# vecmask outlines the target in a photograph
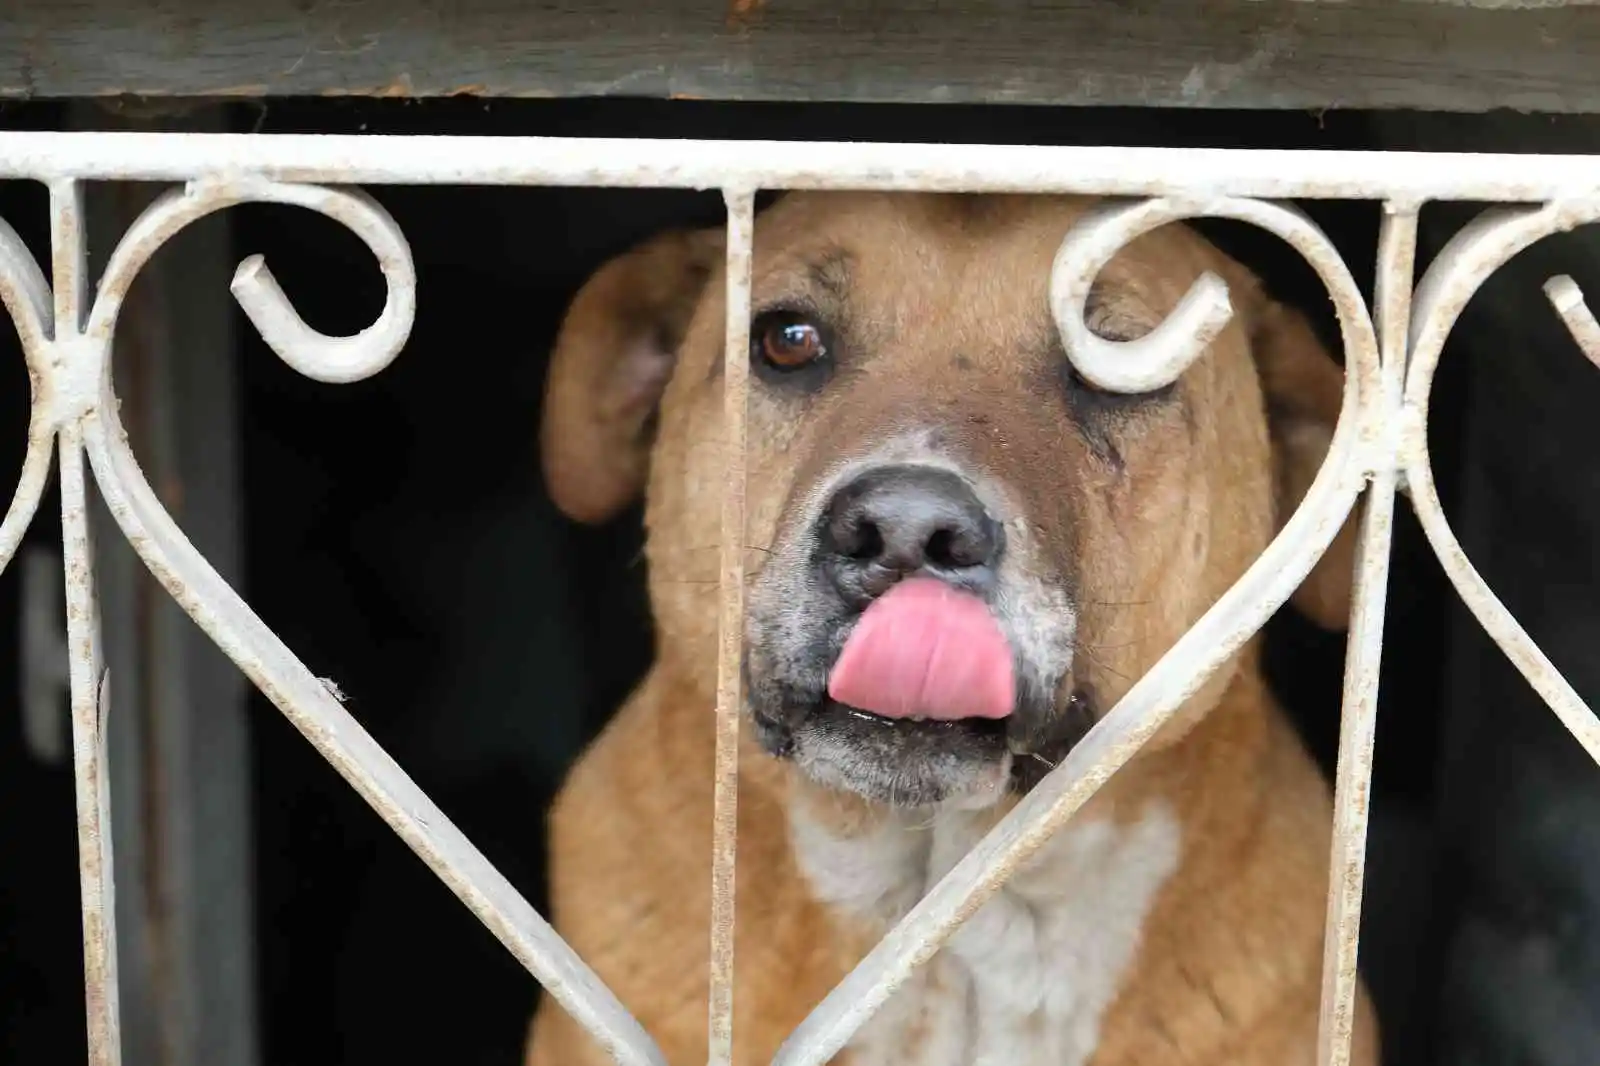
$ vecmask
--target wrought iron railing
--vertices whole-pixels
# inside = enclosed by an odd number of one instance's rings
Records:
[[[368,196],[341,188],[365,184],[546,185],[723,189],[728,206],[725,398],[731,467],[723,513],[709,1034],[713,1066],[731,1059],[736,795],[742,628],[746,355],[755,189],[849,189],[1083,193],[1111,197],[1064,235],[1052,276],[1052,307],[1066,350],[1081,374],[1105,389],[1145,390],[1176,378],[1231,315],[1225,284],[1207,274],[1159,328],[1135,342],[1111,342],[1091,334],[1082,318],[1090,281],[1115,252],[1139,234],[1175,220],[1220,216],[1257,226],[1288,242],[1319,274],[1340,320],[1346,370],[1345,404],[1326,461],[1297,511],[1249,570],[1019,805],[919,902],[792,1034],[774,1060],[781,1066],[821,1066],[950,935],[1288,599],[1365,495],[1344,686],[1322,998],[1320,1063],[1349,1061],[1380,653],[1395,493],[1405,491],[1460,598],[1593,758],[1600,762],[1600,723],[1466,559],[1439,505],[1425,439],[1430,388],[1445,340],[1468,300],[1498,267],[1541,238],[1600,218],[1600,158],[914,145],[615,140],[0,133],[0,178],[39,180],[49,188],[52,248],[49,278],[7,224],[0,222],[0,294],[21,338],[33,391],[28,447],[16,493],[0,527],[0,568],[9,562],[37,508],[59,443],[90,1058],[94,1066],[119,1062],[118,993],[105,726],[112,694],[102,662],[87,502],[91,477],[123,536],[173,598],[618,1063],[645,1066],[663,1061],[651,1038],[565,942],[412,781],[192,546],[143,477],[120,424],[110,362],[119,309],[133,279],[161,245],[196,218],[247,201],[308,207],[350,228],[371,248],[389,288],[379,319],[355,337],[327,338],[304,325],[258,256],[240,264],[231,291],[263,338],[292,368],[324,382],[354,381],[382,370],[405,344],[417,297],[411,252],[392,219]],[[1376,297],[1370,309],[1332,242],[1285,200],[1323,198],[1381,201]],[[98,280],[87,277],[83,183],[102,180],[180,182],[128,228]],[[1499,202],[1457,235],[1414,287],[1418,211],[1426,201]],[[1600,328],[1570,277],[1547,284],[1550,300],[1590,359],[1600,363]]]

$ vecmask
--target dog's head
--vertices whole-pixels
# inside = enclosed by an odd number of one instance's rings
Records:
[[[1101,392],[1074,373],[1050,316],[1047,290],[1053,255],[1085,202],[1066,198],[816,194],[786,196],[758,219],[753,274],[748,431],[746,686],[759,742],[815,781],[895,804],[988,803],[1054,763],[1250,564],[1303,493],[1325,454],[1342,397],[1342,374],[1298,316],[1266,298],[1253,278],[1186,227],[1168,226],[1129,244],[1100,275],[1088,305],[1089,326],[1108,339],[1134,339],[1161,322],[1205,269],[1228,280],[1235,316],[1206,354],[1171,386],[1143,396]],[[575,298],[553,356],[542,439],[548,485],[557,503],[576,519],[602,522],[646,487],[650,575],[661,653],[709,685],[715,669],[717,552],[722,493],[723,248],[721,230],[663,236],[607,264]],[[1349,529],[1296,598],[1317,621],[1337,627],[1348,612]],[[1196,701],[1215,700],[1227,670]]]

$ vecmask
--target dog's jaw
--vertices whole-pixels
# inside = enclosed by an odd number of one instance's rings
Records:
[[[824,787],[853,792],[865,798],[898,807],[920,807],[936,804],[964,808],[982,808],[994,805],[1006,794],[1012,777],[1013,755],[1004,745],[1000,730],[981,731],[964,723],[916,723],[891,721],[836,704],[824,704],[790,730],[786,755],[805,776]]]

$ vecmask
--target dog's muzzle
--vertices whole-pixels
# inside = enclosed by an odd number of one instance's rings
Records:
[[[1058,754],[1061,716],[1054,713],[1056,683],[1065,672],[1042,667],[1010,634],[1019,629],[1018,607],[1040,600],[1018,592],[1022,580],[1008,570],[1007,527],[964,476],[944,467],[895,463],[857,472],[822,502],[809,526],[770,557],[752,599],[746,662],[747,688],[758,736],[770,754],[792,759],[813,779],[891,803],[915,805],[1026,782]],[[1066,644],[1055,658],[1070,664],[1071,610],[1065,619]]]
[[[910,575],[932,576],[980,596],[993,590],[1005,545],[1005,528],[990,515],[969,484],[955,473],[940,468],[900,465],[874,468],[854,478],[833,495],[823,513],[818,530],[818,562],[847,606],[860,610],[896,582]]]

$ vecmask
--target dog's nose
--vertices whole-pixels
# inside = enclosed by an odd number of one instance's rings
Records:
[[[833,578],[847,599],[860,602],[875,598],[901,577],[916,572],[931,573],[974,591],[983,591],[992,582],[1004,544],[1004,528],[990,516],[968,483],[955,473],[931,467],[905,465],[874,468],[851,480],[836,493],[823,514],[821,540]]]

